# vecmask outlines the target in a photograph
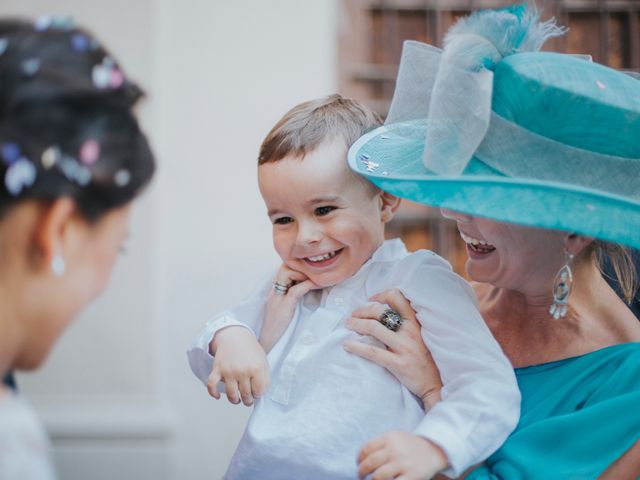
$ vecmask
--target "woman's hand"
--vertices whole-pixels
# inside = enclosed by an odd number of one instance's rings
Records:
[[[215,355],[215,359],[211,374],[208,379],[207,386],[210,395],[217,399],[221,396],[217,388],[219,382],[224,382],[226,394],[229,401],[234,404],[242,403],[247,406],[253,405],[254,401],[266,392],[270,382],[270,371],[265,352],[251,331],[241,326],[229,326],[217,332],[211,344],[211,351]]]
[[[265,351],[269,352],[273,346],[279,339],[287,328],[293,317],[297,303],[308,291],[319,288],[317,285],[310,280],[302,273],[291,269],[283,264],[277,273],[275,281],[280,285],[289,286],[285,294],[278,293],[273,288],[268,296],[264,323],[259,340]]]
[[[345,324],[348,328],[362,335],[370,335],[386,345],[386,349],[356,341],[345,341],[344,348],[348,351],[383,366],[414,394],[422,400],[426,412],[440,400],[440,392],[442,385],[439,371],[422,339],[420,325],[416,318],[415,312],[408,301],[398,289],[392,289],[372,297],[373,301],[378,302],[356,310]],[[378,319],[388,306],[398,312],[404,321],[395,333],[379,323]]]
[[[447,467],[448,462],[445,454],[440,448],[425,438],[406,432],[388,432],[366,443],[359,453],[358,457],[359,473],[360,478],[365,478],[368,474],[372,480],[398,479],[409,480],[419,480],[432,478],[438,472]]]

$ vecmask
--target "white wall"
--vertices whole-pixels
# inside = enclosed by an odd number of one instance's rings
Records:
[[[136,208],[129,251],[114,273],[112,285],[98,303],[89,308],[64,337],[41,372],[19,376],[20,390],[34,402],[51,434],[61,479],[220,479],[239,438],[249,410],[210,399],[188,370],[185,353],[187,344],[209,315],[242,298],[258,277],[277,263],[271,247],[270,228],[255,182],[257,146],[275,121],[295,103],[336,90],[336,0],[297,1],[293,0],[193,0],[182,2],[167,0],[113,0],[106,2],[79,0],[1,0],[0,14],[70,13],[108,45],[130,75],[144,85],[149,97],[140,112],[157,154],[160,169],[152,187]]]

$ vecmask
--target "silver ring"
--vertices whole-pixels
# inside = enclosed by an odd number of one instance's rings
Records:
[[[276,281],[274,282],[273,283],[273,288],[276,294],[281,295],[286,295],[290,287],[289,285],[283,284]]]
[[[403,320],[399,313],[392,309],[386,309],[381,315],[378,320],[378,321],[388,329],[395,332],[399,329],[403,322]]]

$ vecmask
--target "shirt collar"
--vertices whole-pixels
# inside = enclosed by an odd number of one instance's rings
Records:
[[[385,262],[390,261],[395,261],[400,259],[407,255],[408,252],[404,244],[400,238],[394,238],[396,239],[385,240],[381,245],[374,253],[370,259],[365,265],[369,263]]]
[[[371,266],[377,263],[388,262],[395,262],[405,257],[409,253],[401,239],[397,238],[396,239],[386,240],[380,245],[370,258],[360,268],[353,276],[344,281],[339,285],[349,285],[360,282],[363,276],[367,274]]]
[[[364,263],[361,267],[355,274],[338,285],[320,290],[312,291],[305,295],[303,302],[305,307],[313,309],[317,308],[318,304],[323,306],[330,291],[335,288],[351,288],[363,282],[370,267],[376,263],[398,261],[409,253],[401,239],[397,238],[395,239],[385,240],[376,250],[368,261]]]

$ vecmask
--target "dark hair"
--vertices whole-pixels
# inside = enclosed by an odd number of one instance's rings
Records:
[[[143,94],[139,87],[127,79],[113,57],[87,32],[74,26],[67,20],[51,18],[32,23],[20,20],[0,20],[0,187],[0,215],[17,202],[27,199],[50,201],[60,197],[71,197],[87,220],[95,220],[110,209],[126,204],[135,197],[150,180],[154,171],[154,157],[132,111],[133,106]]]
[[[259,165],[278,161],[289,155],[302,158],[308,153],[314,150],[325,141],[340,137],[344,139],[347,148],[366,132],[381,125],[382,121],[380,116],[354,100],[347,99],[337,94],[333,94],[324,97],[299,104],[286,113],[282,118],[272,129],[264,140],[261,146],[258,161]]]

